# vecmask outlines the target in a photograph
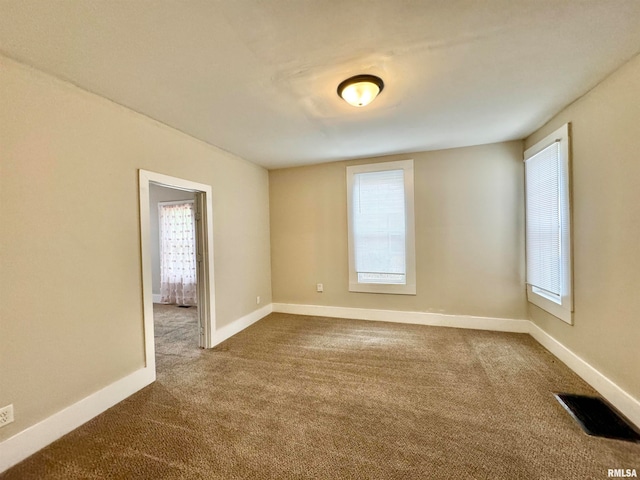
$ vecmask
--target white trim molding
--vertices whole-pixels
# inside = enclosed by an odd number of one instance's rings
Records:
[[[213,346],[214,346],[224,341],[248,327],[259,320],[272,313],[272,303],[265,306],[237,319],[231,323],[222,327],[214,332],[213,337]]]
[[[529,320],[441,314],[426,312],[410,312],[343,307],[273,303],[256,310],[213,332],[213,344],[217,345],[273,312],[292,314],[389,322],[530,334],[538,342],[590,385],[636,426],[640,426],[640,401],[629,394],[599,371]],[[0,443],[0,473],[8,469],[151,383],[155,380],[155,364],[149,365],[123,378]]]
[[[414,163],[413,159],[388,162],[381,162],[370,164],[351,165],[346,167],[347,195],[348,247],[349,291],[387,294],[416,295],[415,229],[414,198]],[[404,216],[405,222],[403,234],[405,238],[404,245],[404,255],[405,271],[402,283],[387,283],[383,281],[360,281],[360,274],[366,273],[358,270],[356,250],[357,246],[356,211],[353,206],[359,205],[357,201],[361,194],[355,194],[360,191],[358,178],[362,175],[366,175],[384,172],[390,173],[392,171],[402,171],[404,193]],[[371,275],[377,273],[388,275],[395,275],[391,272],[376,272],[370,271]],[[370,264],[368,268],[374,268]]]
[[[606,376],[542,329],[533,322],[529,322],[530,326],[529,334],[539,343],[550,352],[569,367],[573,371],[597,391],[612,405],[630,421],[640,428],[640,401],[629,394]]]
[[[43,420],[0,443],[0,473],[8,469],[120,402],[155,381],[156,377],[154,362],[148,362],[147,366],[123,378]],[[272,304],[269,304],[248,314],[213,332],[213,341],[214,345],[218,344],[243,330],[272,312]]]
[[[155,369],[147,366],[123,378],[54,414],[38,423],[24,430],[0,443],[0,472],[5,471],[98,415],[155,381]]]
[[[524,152],[525,172],[525,206],[527,282],[527,300],[568,324],[573,325],[573,301],[572,220],[571,170],[570,125],[568,122]],[[545,262],[539,263],[540,259],[545,258],[550,261],[557,253],[547,245],[540,245],[536,239],[530,246],[529,238],[536,238],[536,227],[530,232],[531,227],[536,224],[546,224],[553,220],[559,223],[559,263],[556,270]],[[548,279],[553,278],[555,272],[559,277],[558,292],[544,289],[554,289],[553,284],[547,284]],[[558,209],[549,211],[548,207],[550,198],[545,197],[557,195]],[[542,152],[553,145],[558,147],[554,155],[545,156]],[[551,172],[555,172],[557,185],[551,181]],[[534,188],[533,195],[528,189]],[[548,202],[540,200],[540,195]]]
[[[520,333],[529,333],[529,321],[524,319],[514,319],[456,315],[425,312],[401,311],[369,309],[359,308],[273,303],[273,312],[296,314],[303,315],[378,321],[448,327]]]

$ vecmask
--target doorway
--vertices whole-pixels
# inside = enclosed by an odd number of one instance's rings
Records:
[[[213,238],[211,186],[140,169],[139,174],[142,269],[145,348],[145,358],[147,366],[152,366],[155,372],[154,302],[157,310],[161,310],[159,303],[171,304],[173,308],[189,307],[190,312],[183,317],[193,319],[196,330],[197,346],[209,349],[212,345],[212,334],[215,330],[215,322],[213,268]],[[195,283],[189,280],[187,285],[173,285],[169,288],[162,289],[159,281],[160,268],[158,264],[160,244],[159,240],[160,220],[158,213],[158,204],[166,204],[167,210],[180,210],[169,208],[173,205],[188,205],[194,222],[193,230],[195,273]],[[162,313],[167,314],[166,308]],[[158,199],[168,200],[163,202]]]

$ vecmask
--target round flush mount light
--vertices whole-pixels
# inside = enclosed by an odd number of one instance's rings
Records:
[[[337,91],[338,95],[351,105],[357,107],[362,107],[371,103],[384,88],[384,84],[381,78],[373,75],[357,75],[341,82],[338,86]]]

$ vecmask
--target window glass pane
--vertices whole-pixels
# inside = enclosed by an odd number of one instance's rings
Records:
[[[406,244],[404,170],[400,169],[378,172],[358,173],[354,175],[353,196],[353,230],[355,253],[355,266],[359,282],[368,283],[406,284]]]
[[[526,161],[526,231],[527,253],[527,282],[531,285],[556,295],[561,295],[561,269],[562,265],[560,191],[561,171],[559,142],[555,142]]]

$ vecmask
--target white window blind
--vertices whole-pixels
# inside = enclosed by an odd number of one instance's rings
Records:
[[[346,167],[347,196],[349,279],[349,292],[355,292],[409,295],[416,295],[415,240],[413,178],[413,159],[355,165]]]
[[[353,235],[355,251],[355,266],[359,283],[406,284],[406,243],[404,171],[401,169],[355,174],[353,188]]]
[[[573,302],[571,240],[570,147],[569,124],[565,124],[525,151],[526,223],[527,297],[529,301],[569,324],[573,322]]]
[[[527,268],[527,283],[554,295],[561,295],[562,262],[561,239],[561,207],[560,203],[561,171],[559,142],[555,142],[526,160],[526,216]]]

